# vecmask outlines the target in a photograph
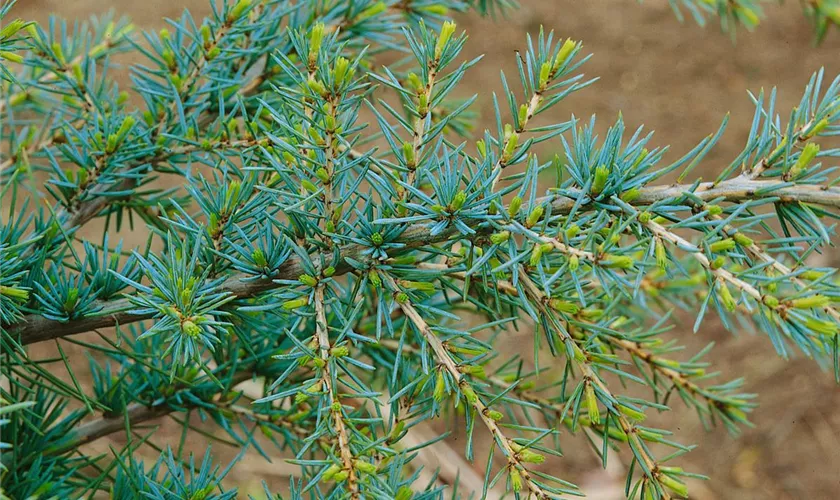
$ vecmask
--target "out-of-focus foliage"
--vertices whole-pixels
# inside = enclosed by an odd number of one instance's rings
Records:
[[[679,19],[683,19],[683,12],[687,12],[701,25],[705,24],[708,17],[715,16],[719,18],[722,29],[729,32],[733,35],[739,25],[751,30],[758,26],[763,18],[766,4],[768,9],[777,8],[780,2],[769,0],[668,0]],[[840,24],[840,3],[836,0],[809,0],[800,2],[804,15],[812,25],[815,33],[816,40],[821,41],[831,26]]]

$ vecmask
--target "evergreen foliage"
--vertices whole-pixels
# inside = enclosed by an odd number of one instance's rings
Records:
[[[729,329],[760,331],[780,356],[806,355],[840,378],[840,292],[835,269],[807,264],[834,241],[840,194],[832,162],[840,153],[823,139],[840,133],[840,82],[815,72],[794,110],[777,110],[775,90],[751,94],[757,110],[743,151],[712,180],[696,180],[692,172],[720,139],[727,122],[671,164],[648,132],[626,129],[621,117],[599,138],[592,120],[534,120],[594,81],[583,73],[588,56],[582,43],[543,31],[529,36],[514,79],[502,74],[500,94],[465,98],[460,82],[476,61],[461,56],[467,37],[448,16],[467,9],[494,15],[514,6],[510,1],[223,0],[205,20],[186,13],[159,32],[138,33],[127,20],[105,16],[80,25],[53,20],[46,26],[8,19],[11,2],[2,8],[0,130],[4,144],[0,165],[4,211],[0,223],[0,341],[2,345],[2,492],[8,498],[80,498],[103,492],[116,499],[230,499],[238,493],[222,482],[233,466],[183,452],[187,436],[214,439],[266,457],[274,446],[300,467],[286,498],[439,498],[471,493],[420,481],[415,459],[446,436],[408,446],[405,439],[414,427],[442,417],[462,428],[465,459],[487,465],[482,496],[505,490],[517,497],[554,498],[584,494],[562,471],[561,446],[573,434],[583,434],[606,464],[610,448],[631,458],[625,493],[635,499],[687,497],[687,480],[703,473],[681,469],[679,458],[693,448],[670,431],[646,425],[645,416],[685,404],[705,426],[740,432],[757,402],[740,379],[714,372],[710,347],[685,356],[673,315],[680,310],[696,314],[695,329],[713,314]],[[675,9],[701,21],[716,13],[726,29],[757,24],[762,2],[751,0],[670,0]],[[819,38],[839,16],[835,1],[805,2]],[[184,428],[180,442],[161,443],[142,425],[167,415]],[[497,346],[513,329],[531,334],[533,356],[506,353]],[[112,78],[113,60],[121,52],[133,52],[130,89],[119,89]],[[494,99],[496,114],[493,128],[475,132],[474,99]],[[105,456],[91,454],[84,445],[120,432],[128,443]],[[79,382],[79,362],[64,354],[70,344],[87,351],[91,387]],[[156,449],[161,458],[146,465],[134,455],[139,446]],[[56,357],[31,356],[31,344],[53,343]],[[194,426],[193,414],[214,424],[210,434]],[[131,246],[121,240],[139,231],[146,242]],[[101,235],[88,239],[85,228],[102,227]]]

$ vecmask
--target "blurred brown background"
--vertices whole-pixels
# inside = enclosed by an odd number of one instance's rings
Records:
[[[726,112],[733,113],[727,133],[705,163],[705,173],[724,167],[741,150],[754,111],[746,91],[777,86],[780,92],[778,107],[783,117],[797,102],[812,72],[825,65],[829,79],[840,71],[840,34],[832,32],[821,46],[814,48],[811,30],[795,2],[767,6],[768,17],[753,34],[741,30],[736,44],[719,30],[714,17],[705,29],[690,21],[680,24],[665,0],[649,0],[640,6],[635,0],[522,0],[522,7],[504,19],[480,19],[473,15],[461,16],[458,23],[469,33],[468,55],[487,54],[468,76],[462,88],[480,93],[478,104],[482,127],[492,124],[491,91],[500,92],[499,69],[515,79],[515,50],[525,48],[525,32],[537,33],[540,23],[566,37],[583,40],[585,49],[595,55],[585,68],[587,76],[600,76],[600,81],[550,111],[559,121],[573,114],[585,118],[597,113],[602,131],[621,111],[630,129],[642,124],[658,131],[654,143],[672,145],[671,157],[681,154],[717,128]],[[838,498],[840,488],[840,388],[809,360],[798,358],[787,362],[777,357],[765,337],[743,334],[738,338],[725,331],[710,317],[700,334],[692,335],[690,318],[674,333],[693,350],[714,339],[718,344],[710,355],[727,380],[740,376],[747,378],[747,391],[759,393],[760,406],[752,416],[757,427],[735,438],[718,428],[707,433],[675,397],[671,402],[675,411],[653,420],[675,430],[678,441],[700,445],[679,462],[687,469],[709,475],[712,481],[690,485],[694,498],[766,499],[771,498]],[[207,0],[20,0],[13,14],[44,22],[51,13],[74,20],[112,9],[129,16],[140,29],[160,29],[164,17],[176,17],[187,7],[198,17],[209,11]],[[624,474],[620,461],[606,473],[582,439],[565,439],[561,476],[579,483],[592,498],[620,498]],[[262,479],[280,489],[291,470],[278,461],[271,465],[252,453],[236,467],[228,483],[239,485],[242,493],[254,493]],[[221,459],[234,457],[235,451],[214,446]],[[171,445],[177,444],[178,432],[173,432]],[[158,446],[168,441],[158,437]],[[105,442],[97,449],[107,451]]]

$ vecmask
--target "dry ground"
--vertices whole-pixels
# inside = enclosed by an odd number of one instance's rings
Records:
[[[671,144],[675,155],[685,151],[717,127],[725,113],[732,112],[730,129],[706,163],[706,173],[725,166],[737,153],[745,140],[753,110],[745,90],[779,86],[779,110],[794,106],[811,72],[824,65],[832,78],[840,68],[840,34],[832,33],[822,47],[813,47],[809,29],[799,12],[797,2],[769,6],[769,19],[752,34],[741,32],[735,45],[713,25],[703,29],[691,23],[679,24],[664,0],[650,0],[639,6],[635,0],[523,0],[521,9],[495,21],[465,17],[459,22],[470,34],[467,52],[487,55],[470,74],[463,87],[484,91],[478,103],[485,124],[491,123],[492,111],[489,90],[499,91],[499,68],[514,76],[515,50],[524,48],[524,32],[535,32],[541,23],[565,37],[580,38],[595,56],[586,66],[587,75],[602,77],[596,85],[576,95],[552,111],[557,118],[598,114],[602,129],[621,112],[631,129],[641,124],[658,131],[658,144]],[[754,414],[755,428],[736,438],[720,430],[705,432],[676,400],[677,411],[666,416],[681,441],[700,445],[681,462],[689,469],[710,475],[713,481],[692,488],[697,498],[765,499],[770,498],[837,498],[840,484],[840,389],[808,360],[783,361],[777,357],[764,337],[744,335],[737,339],[711,320],[698,335],[692,335],[689,321],[674,333],[695,349],[714,339],[718,343],[711,357],[728,378],[744,375],[748,390],[760,394],[760,406]],[[15,14],[44,21],[50,12],[75,20],[111,8],[131,18],[142,29],[161,28],[164,17],[177,17],[184,8],[191,8],[197,17],[208,10],[206,0],[20,0]],[[595,498],[609,498],[616,471],[600,472],[597,462],[580,440],[567,440],[559,475],[590,486],[590,492],[601,491]],[[280,489],[290,469],[250,455],[235,470],[230,480],[250,492],[263,479]],[[215,446],[222,460],[236,454]],[[511,336],[511,346],[520,339]]]

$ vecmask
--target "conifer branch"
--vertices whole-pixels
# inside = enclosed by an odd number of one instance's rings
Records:
[[[101,59],[130,39],[130,34],[134,27],[129,24],[118,26],[111,24],[112,29],[103,33],[102,40],[93,46],[85,53],[79,54],[63,64],[60,60],[56,71],[45,71],[35,79],[34,87],[47,86],[58,82],[63,78],[68,80],[73,69],[88,60],[95,62]],[[4,116],[8,103],[19,104],[30,98],[30,89],[25,89],[10,95],[5,99],[0,100],[0,116]],[[37,27],[31,26],[30,31],[35,43],[42,41]],[[92,107],[93,103],[88,100],[88,104]],[[116,33],[112,30],[117,28]]]
[[[665,486],[682,495],[685,490],[685,486],[660,473],[660,465],[650,452],[640,436],[644,431],[639,429],[636,423],[631,421],[621,410],[616,404],[619,400],[614,396],[604,381],[591,365],[588,358],[590,354],[578,346],[569,332],[557,327],[557,319],[549,322],[558,338],[571,348],[573,354],[572,359],[581,372],[584,386],[590,400],[588,404],[591,420],[599,420],[593,417],[599,412],[594,407],[597,403],[592,387],[597,388],[598,392],[609,398],[611,404],[605,405],[610,415],[618,424],[623,433],[627,436],[629,445],[635,457],[640,463],[645,476],[655,484],[654,489],[665,499],[670,499],[671,495]],[[548,307],[549,299],[524,272],[519,275],[524,291],[537,309],[547,318],[553,318],[554,314]]]
[[[522,459],[522,450],[513,449],[516,443],[504,435],[498,423],[490,416],[490,410],[482,401],[451,357],[446,347],[407,298],[397,298],[397,303],[407,318],[421,334],[432,350],[439,365],[438,369],[444,369],[458,385],[458,389],[464,396],[467,403],[472,407],[492,436],[494,440],[503,451],[506,457],[513,490],[517,492],[521,489],[523,480],[532,494],[541,499],[556,498],[544,489],[534,478]],[[402,293],[399,286],[391,277],[386,275],[385,280],[389,288],[397,294]]]
[[[779,187],[782,183],[766,180],[746,181],[737,178],[722,182],[715,187],[713,183],[700,183],[695,190],[693,185],[655,186],[639,190],[639,196],[631,204],[635,206],[642,207],[666,200],[678,198],[689,192],[700,200],[708,202],[719,200],[735,203],[750,200],[765,199],[791,202],[795,200],[830,207],[840,207],[840,188],[815,185],[798,185]],[[151,315],[136,315],[128,313],[131,304],[126,298],[100,304],[100,312],[95,316],[63,323],[47,319],[37,315],[27,315],[18,325],[11,325],[8,329],[14,339],[18,334],[23,345],[85,332],[149,319]],[[408,227],[401,236],[400,243],[404,245],[394,256],[422,246],[444,242],[457,233],[453,228],[432,237],[426,224],[416,224]],[[248,298],[277,287],[269,280],[242,281],[250,276],[240,274],[227,279],[219,289],[241,298]],[[301,259],[292,257],[276,271],[275,279],[294,279],[302,273]],[[563,195],[554,195],[549,197],[554,214],[568,213],[576,203],[576,199]],[[360,245],[349,245],[339,252],[343,258],[336,267],[336,274],[340,275],[351,269],[346,263],[346,257],[354,258],[366,249]],[[718,273],[740,288],[744,286],[746,292],[760,300],[761,294],[750,285],[737,279],[724,269]],[[659,225],[653,232],[675,244],[693,246],[690,242],[676,235],[669,233]],[[491,228],[476,223],[473,227],[481,234],[487,235]],[[708,264],[708,259],[701,255],[699,262]],[[331,258],[331,252],[324,257]]]
[[[712,309],[730,331],[751,323],[766,333],[780,356],[792,345],[840,373],[840,289],[831,276],[836,269],[809,267],[806,259],[833,241],[830,220],[840,216],[840,187],[825,159],[840,157],[840,149],[820,149],[817,138],[840,134],[840,77],[823,88],[824,71],[814,73],[785,127],[775,109],[776,92],[751,94],[756,110],[745,148],[711,181],[683,182],[721,138],[725,124],[671,164],[641,129],[628,136],[622,116],[602,135],[594,122],[538,120],[538,116],[597,79],[583,79],[581,44],[541,30],[518,53],[515,86],[503,74],[500,93],[492,94],[496,125],[472,145],[473,101],[455,90],[478,59],[462,60],[466,38],[446,16],[450,9],[498,10],[507,0],[398,2],[363,0],[306,3],[289,0],[228,0],[199,21],[187,13],[128,45],[126,22],[92,21],[90,30],[51,21],[48,33],[23,20],[4,21],[12,4],[0,5],[0,61],[4,116],[1,195],[11,208],[0,224],[0,327],[2,398],[3,493],[14,499],[49,493],[64,499],[108,491],[113,498],[176,496],[228,500],[238,493],[220,488],[226,470],[206,458],[199,466],[181,456],[184,442],[194,433],[235,446],[291,448],[302,477],[290,481],[290,497],[438,498],[447,486],[417,473],[416,453],[440,439],[407,437],[409,430],[450,409],[465,409],[466,460],[472,460],[478,420],[494,437],[484,479],[468,483],[489,495],[496,487],[541,498],[578,494],[576,486],[535,465],[560,454],[559,426],[584,433],[606,466],[609,446],[632,452],[626,495],[635,498],[687,497],[686,478],[703,477],[665,464],[691,449],[640,423],[677,393],[706,426],[720,422],[734,434],[749,423],[753,395],[741,393],[741,379],[712,386],[706,348],[682,362],[670,355],[682,347],[662,337],[673,326],[672,307],[697,310],[696,331]],[[115,452],[119,464],[101,468],[84,444],[166,415],[182,425],[182,444],[147,467],[130,457],[139,445],[158,446],[147,436]],[[749,0],[683,1],[699,19],[713,10],[729,23],[755,25],[760,13]],[[532,318],[534,363],[499,349],[504,330]],[[145,61],[130,68],[134,99],[108,80],[109,55],[127,48]],[[57,356],[43,359],[27,345],[61,337],[89,355],[88,372],[56,342]],[[136,214],[149,225],[144,244],[116,243],[111,221],[120,233]],[[209,415],[227,440],[175,416]],[[81,228],[96,217],[109,218],[101,238],[87,239]],[[823,32],[833,21],[829,11],[814,5],[806,9]],[[645,399],[623,392],[612,377],[650,389]],[[247,397],[230,386],[258,374],[262,380]],[[550,141],[560,149],[546,162],[531,146]],[[100,336],[95,343],[68,337],[93,330]],[[62,363],[71,381],[52,374],[52,363]],[[651,451],[660,444],[676,451],[667,456]],[[380,131],[371,133],[364,105]],[[507,462],[493,471],[499,449]],[[98,330],[118,326],[116,339]],[[151,185],[158,175],[173,188]],[[544,176],[557,175],[547,192]],[[382,90],[396,94],[396,107]]]
[[[679,363],[652,353],[642,340],[630,340],[614,334],[603,332],[598,337],[613,349],[622,352],[645,363],[651,371],[662,376],[681,392],[685,391],[694,397],[701,398],[708,407],[715,407],[728,417],[737,422],[746,422],[746,416],[742,408],[751,406],[746,402],[739,399],[719,395],[701,386],[692,380],[690,374],[704,375],[703,370],[693,369],[689,373],[679,369]],[[573,423],[562,414],[563,406],[532,395],[527,391],[514,388],[514,392],[525,400],[536,403],[548,409],[558,412],[558,417],[572,427]],[[445,276],[461,280],[467,280],[466,272],[453,271],[445,264],[420,263],[418,267],[425,269],[433,269]],[[512,283],[506,280],[497,280],[486,284],[506,294],[514,297],[520,293],[519,289]],[[595,332],[594,326],[581,310],[568,315],[574,320],[574,325],[584,331],[589,327]],[[509,389],[510,385],[496,378],[487,378],[490,382],[504,389]],[[572,335],[572,323],[566,323]],[[567,245],[560,244],[564,250],[568,249]],[[543,238],[548,243],[552,238]]]

